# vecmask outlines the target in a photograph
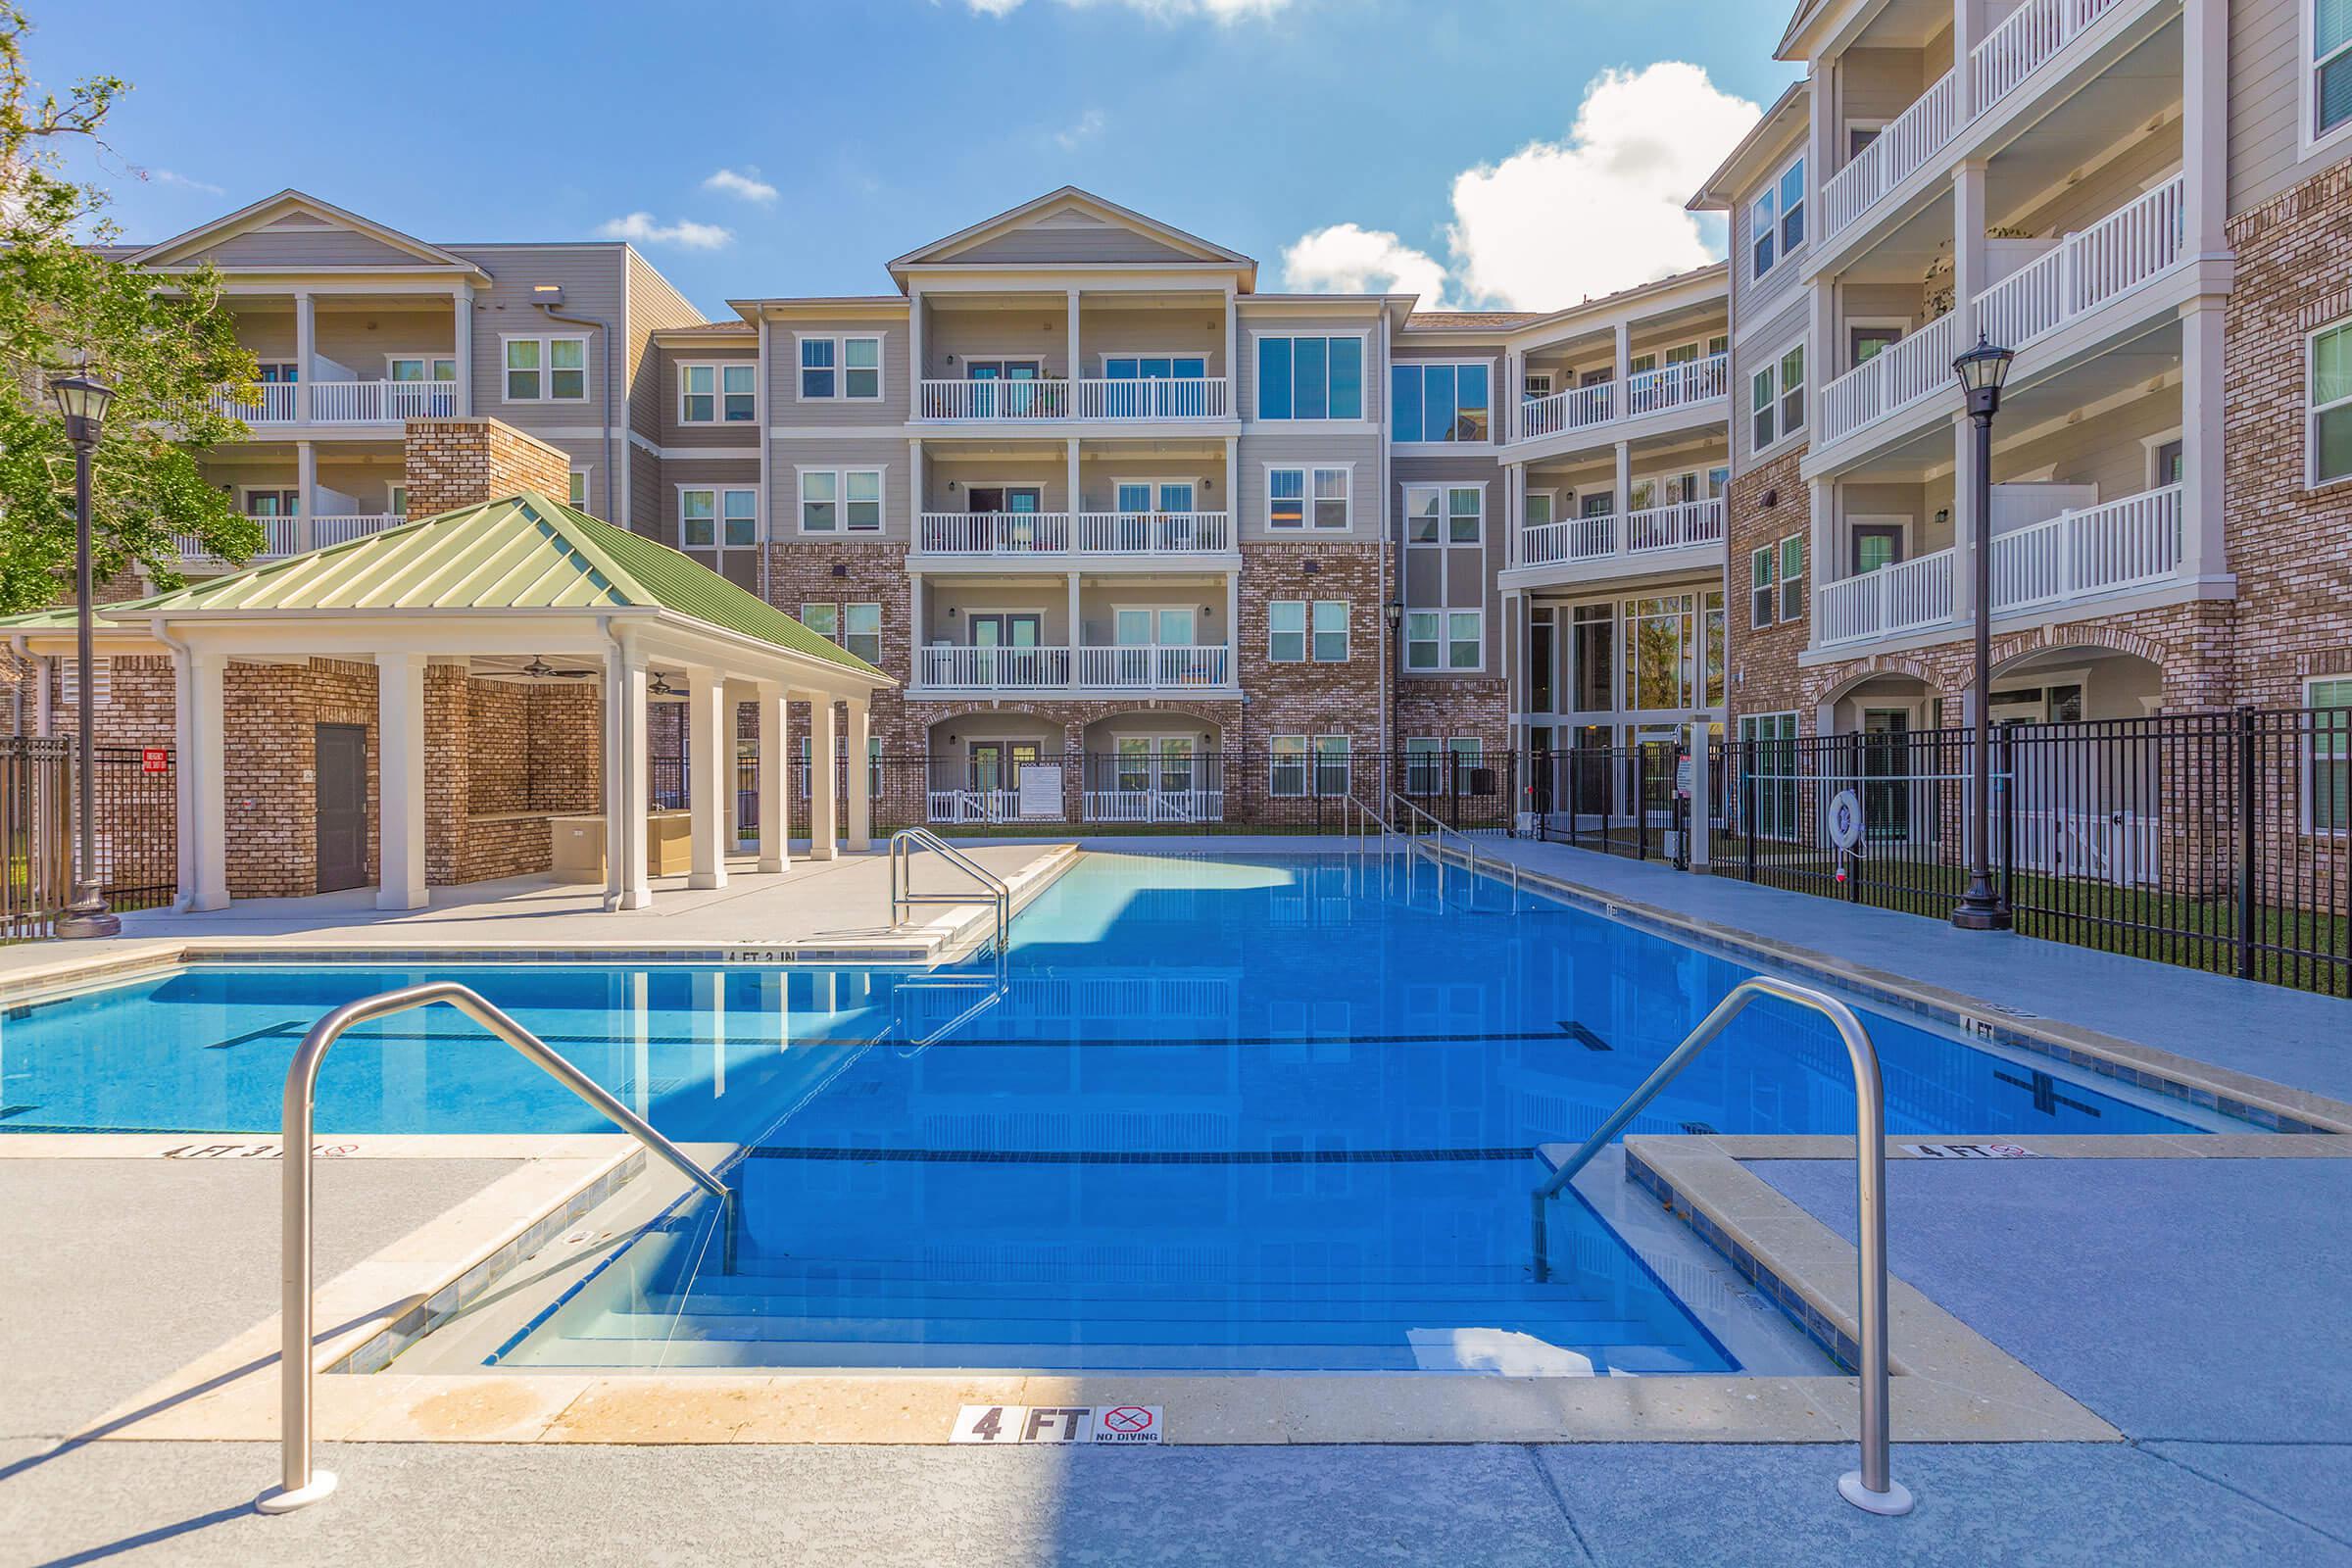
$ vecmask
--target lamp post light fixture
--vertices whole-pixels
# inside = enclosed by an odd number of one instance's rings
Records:
[[[77,856],[72,901],[54,928],[61,939],[119,935],[122,926],[95,886],[94,799],[94,642],[91,542],[92,516],[92,464],[114,389],[85,373],[54,378],[49,385],[65,421],[65,432],[75,453],[76,508],[75,580],[77,603],[76,645],[78,734],[76,761]]]
[[[1978,344],[1953,361],[1953,369],[1964,390],[1968,414],[1974,424],[1974,498],[1971,558],[1974,592],[1974,691],[1971,769],[1973,840],[1969,885],[1949,917],[1953,926],[1971,930],[2004,930],[2012,927],[2012,913],[1993,885],[1990,867],[1990,726],[1989,721],[1991,560],[1990,556],[1991,424],[2014,354],[2007,348],[1991,345],[1982,332]]]

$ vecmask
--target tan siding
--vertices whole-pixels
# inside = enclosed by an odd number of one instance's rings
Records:
[[[1733,351],[1730,414],[1735,466],[1743,471],[1753,459],[1750,412],[1750,381],[1753,374],[1784,352],[1790,342],[1805,336],[1809,322],[1809,300],[1800,294],[1787,301],[1771,319],[1753,333],[1744,332]],[[1808,366],[1808,422],[1816,407],[1823,377],[1817,368]]]
[[[598,319],[612,334],[611,370],[614,380],[625,385],[623,259],[626,248],[616,244],[471,247],[459,252],[493,273],[493,285],[476,293],[473,338],[474,414],[494,417],[573,451],[595,450],[600,466],[604,461],[600,446],[555,432],[594,428],[604,424],[617,401],[603,383],[605,364],[598,329],[551,321],[532,303],[533,284],[560,283],[565,292],[562,315]],[[569,334],[586,335],[588,399],[578,402],[510,402],[505,399],[504,339],[508,336],[551,336]]]
[[[847,317],[825,320],[771,321],[769,328],[770,371],[766,419],[771,426],[789,429],[833,426],[874,426],[906,422],[911,407],[908,378],[908,321],[904,312],[889,316]],[[873,401],[799,399],[799,340],[804,336],[879,335],[882,339],[882,398]]]
[[[758,449],[765,409],[757,409],[753,421],[680,423],[680,367],[689,364],[757,365],[758,354],[756,348],[662,347],[649,359],[643,378],[652,389],[650,401],[654,437],[663,448],[702,447]],[[714,408],[723,413],[723,401],[714,382]]]
[[[259,231],[233,235],[205,248],[199,255],[222,267],[278,266],[416,267],[436,265],[412,252],[346,228],[324,226],[300,230]]]
[[[2181,123],[2175,119],[2153,132],[2139,137],[2098,169],[2007,224],[2038,236],[2053,236],[2084,228],[2134,200],[2144,189],[2179,172],[2181,166]]]
[[[1080,376],[1101,376],[1103,356],[1122,353],[1199,354],[1207,360],[1207,374],[1212,377],[1225,375],[1223,307],[1220,301],[1204,301],[1154,308],[1100,309],[1082,307]]]
[[[782,546],[798,541],[833,539],[848,545],[890,545],[904,551],[910,533],[909,452],[906,439],[862,437],[834,440],[790,440],[773,443],[769,456],[771,536]],[[884,526],[879,534],[806,535],[800,531],[796,466],[831,467],[877,467],[884,470]]]
[[[2306,161],[2301,154],[2303,101],[2312,88],[2308,67],[2304,60],[2300,9],[2309,0],[2236,0],[2230,9],[2229,136],[2230,212],[2233,217],[2260,206],[2322,170],[2352,155],[2352,139],[2336,141]]]
[[[1254,434],[1240,443],[1240,472],[1230,494],[1239,512],[1238,536],[1245,543],[1276,542],[1312,544],[1317,539],[1377,543],[1383,509],[1379,493],[1381,438],[1375,434],[1351,436],[1319,436],[1301,433]],[[1272,532],[1267,529],[1267,465],[1294,463],[1299,465],[1352,465],[1351,497],[1351,528],[1346,532],[1312,530]]]
[[[1060,301],[1042,301],[1030,305],[981,311],[926,309],[924,331],[925,378],[961,379],[971,359],[1035,358],[1041,362],[1041,376],[1057,379],[1069,375],[1066,305]]]
[[[933,261],[944,263],[1041,265],[1121,263],[1195,263],[1202,259],[1124,227],[1106,224],[1097,227],[1024,227],[994,236]]]

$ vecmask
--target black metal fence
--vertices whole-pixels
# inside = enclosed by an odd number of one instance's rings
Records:
[[[1532,753],[1528,759],[1529,819],[1535,837],[1635,858],[1662,858],[1687,864],[1686,805],[1676,790],[1681,748],[1675,740],[1656,740],[1624,746]]]
[[[46,937],[72,898],[76,849],[74,743],[61,738],[0,737],[0,941]],[[111,909],[126,911],[168,905],[176,888],[174,758],[171,747],[100,746],[93,749],[94,851],[93,879]]]
[[[2238,710],[2002,727],[1992,738],[1989,862],[2021,933],[2342,996],[2352,994],[2352,710]],[[1944,915],[1966,888],[1972,858],[1972,734],[1962,729],[1738,741],[1714,749],[1708,794],[1711,870],[1722,875],[1929,915]],[[1834,803],[1850,794],[1860,837],[1841,850],[1829,829]]]

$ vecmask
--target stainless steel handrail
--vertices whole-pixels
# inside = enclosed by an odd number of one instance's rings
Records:
[[[1349,812],[1349,820],[1354,824],[1359,854],[1372,826],[1379,829],[1383,849],[1385,853],[1388,839],[1396,830],[1385,816],[1351,793],[1343,798]]]
[[[1890,1477],[1886,1307],[1885,1110],[1883,1084],[1875,1049],[1864,1026],[1844,1004],[1821,991],[1759,975],[1738,984],[1534,1195],[1535,1278],[1547,1277],[1544,1202],[1556,1195],[1647,1105],[1751,1001],[1767,996],[1820,1012],[1834,1024],[1849,1054],[1856,1090],[1858,1215],[1858,1346],[1860,1389],[1860,1469],[1840,1477],[1839,1492],[1850,1503],[1877,1514],[1899,1515],[1911,1510],[1911,1494]]]
[[[312,1156],[316,1080],[325,1054],[347,1030],[359,1024],[444,1002],[512,1047],[721,1202],[722,1224],[733,1200],[723,1182],[542,1041],[466,986],[441,980],[386,992],[342,1004],[319,1019],[304,1037],[287,1071],[283,1095],[281,1427],[281,1485],[256,1499],[259,1512],[286,1513],[325,1497],[335,1490],[336,1476],[312,1465],[314,1320],[313,1175]]]
[[[1447,824],[1400,793],[1392,791],[1389,798],[1392,810],[1400,806],[1413,815],[1427,821],[1435,830],[1441,848],[1447,834],[1461,840],[1466,869],[1474,879],[1478,873],[1475,841],[1458,829]],[[1442,853],[1432,851],[1431,858],[1438,870],[1439,897],[1444,899],[1446,863]],[[1408,840],[1408,848],[1416,848],[1420,835],[1401,825],[1396,830]]]
[[[988,892],[995,914],[995,954],[1002,958],[1008,951],[1010,885],[934,834],[921,827],[906,827],[894,832],[889,844],[891,921],[894,928],[901,922],[903,908],[917,904],[962,905],[973,902],[969,896],[950,893],[917,894],[911,890],[911,852],[917,847],[929,850],[980,883]]]

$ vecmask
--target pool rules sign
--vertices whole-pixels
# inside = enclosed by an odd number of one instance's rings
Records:
[[[1162,1441],[1161,1406],[1123,1404],[1110,1406],[964,1405],[960,1409],[950,1439],[955,1444],[1041,1445],[1157,1445]]]

